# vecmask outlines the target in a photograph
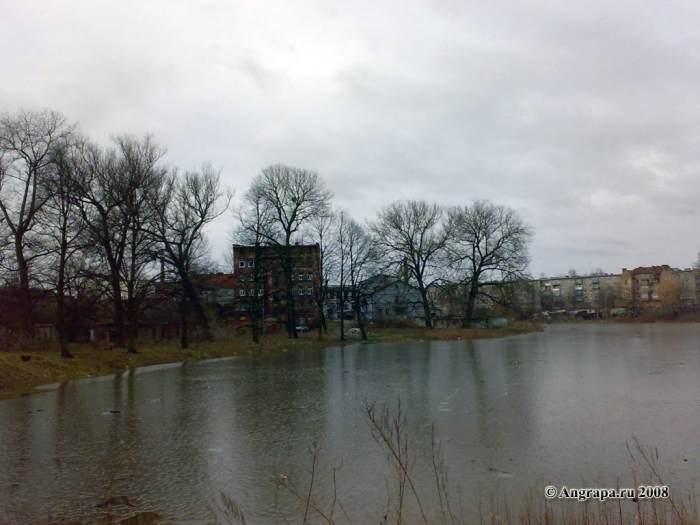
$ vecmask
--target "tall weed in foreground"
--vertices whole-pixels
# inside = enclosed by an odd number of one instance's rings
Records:
[[[384,525],[700,525],[696,494],[693,490],[685,495],[671,485],[668,498],[623,500],[609,499],[603,502],[593,499],[584,502],[545,498],[542,488],[533,489],[517,501],[510,496],[493,494],[486,502],[480,497],[477,508],[465,507],[463,491],[451,487],[447,460],[443,455],[442,446],[432,425],[426,446],[420,447],[407,430],[407,419],[399,398],[395,406],[366,401],[362,408],[365,419],[375,441],[386,456],[392,472],[393,484],[388,485],[386,508],[369,523]],[[279,511],[279,520],[285,524],[366,525],[354,517],[355,512],[344,503],[337,480],[342,464],[332,468],[331,488],[319,490],[317,481],[323,446],[322,436],[314,430],[309,446],[309,475],[304,478],[277,473],[277,496],[281,493],[291,496],[282,503],[279,497],[269,503]],[[29,519],[26,515],[0,513],[0,525],[105,525],[109,524],[130,525],[171,524],[178,523],[151,512],[139,512],[125,496],[110,496],[108,489],[100,503],[92,507],[85,507],[77,517]],[[644,445],[632,436],[631,443],[627,443],[635,486],[668,486],[657,448]],[[217,518],[206,525],[247,525],[243,510],[232,497],[221,491]],[[431,480],[429,484],[416,482],[418,472],[424,482],[426,472]]]
[[[406,416],[399,398],[395,406],[365,401],[362,411],[375,441],[386,454],[392,470],[395,484],[388,489],[386,510],[372,522],[382,525],[639,525],[700,525],[696,492],[684,495],[671,486],[668,498],[623,500],[618,499],[578,501],[545,498],[542,488],[533,489],[520,500],[504,495],[492,495],[485,503],[481,497],[477,509],[464,507],[464,494],[450,485],[448,464],[443,455],[441,442],[437,439],[435,427],[431,427],[426,446],[421,448],[408,433]],[[351,519],[352,511],[342,504],[336,481],[337,468],[333,468],[333,493],[330,504],[324,507],[318,503],[319,499],[329,500],[328,495],[316,495],[314,483],[321,448],[320,437],[315,433],[310,448],[311,460],[310,477],[303,489],[294,481],[286,477],[280,481],[280,486],[288,490],[301,505],[302,511],[296,520],[283,513],[285,523],[317,523],[333,525],[360,523]],[[646,447],[633,436],[631,444],[627,443],[635,486],[666,485],[656,448]],[[416,477],[419,471],[424,479],[426,471],[432,479],[430,486],[418,485]]]

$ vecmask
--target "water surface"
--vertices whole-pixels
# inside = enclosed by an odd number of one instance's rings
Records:
[[[255,358],[237,358],[144,368],[131,373],[65,383],[59,389],[34,396],[0,402],[0,507],[37,515],[74,512],[79,504],[93,505],[108,493],[126,495],[143,510],[157,510],[186,523],[203,523],[218,516],[220,491],[233,497],[245,513],[248,523],[283,523],[280,509],[294,518],[294,501],[287,491],[276,492],[279,476],[306,481],[310,465],[309,445],[314,431],[321,436],[322,447],[317,469],[318,498],[332,497],[332,471],[336,466],[339,495],[357,523],[378,521],[386,506],[387,487],[393,487],[394,475],[383,451],[373,439],[362,410],[367,400],[394,405],[400,396],[416,454],[415,478],[429,501],[429,478],[422,455],[433,423],[441,440],[453,489],[460,488],[466,496],[498,490],[519,496],[529,488],[542,491],[545,481],[566,486],[634,485],[627,443],[635,436],[643,443],[658,448],[667,482],[687,490],[700,471],[700,324],[645,324],[623,325],[578,324],[551,326],[544,332],[491,340],[349,346]]]

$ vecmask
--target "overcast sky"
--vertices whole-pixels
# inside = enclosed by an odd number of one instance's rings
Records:
[[[169,151],[164,160],[185,170],[211,160],[240,198],[261,168],[279,162],[319,172],[335,195],[335,202],[360,220],[373,220],[377,210],[397,199],[426,199],[450,206],[484,198],[513,207],[534,227],[531,274],[557,275],[574,268],[583,274],[600,267],[608,273],[644,265],[692,266],[700,247],[700,3],[696,1],[537,1],[300,1],[152,0],[1,0],[0,5],[0,110],[53,108],[62,112],[93,139],[107,146],[110,134],[150,134]],[[224,251],[232,217],[217,222],[210,232],[215,256]]]

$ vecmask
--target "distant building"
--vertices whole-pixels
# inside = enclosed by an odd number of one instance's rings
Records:
[[[680,275],[679,289],[680,307],[685,310],[695,310],[700,307],[700,303],[698,295],[700,291],[700,273],[697,269],[685,268],[684,270],[676,269],[676,272]]]
[[[361,312],[364,318],[371,321],[391,321],[425,317],[419,289],[391,275],[380,274],[367,279],[360,284],[360,304]],[[339,285],[329,286],[329,291],[324,308],[325,314],[328,319],[339,319],[341,308],[345,309],[343,317],[347,320],[355,320],[355,314],[353,307],[350,287],[346,286],[344,290],[344,301],[341,301],[341,294]]]
[[[602,275],[547,278],[537,280],[538,284],[535,288],[539,296],[539,310],[546,311],[588,309],[593,309],[607,313],[612,308],[616,307],[620,301],[620,274],[600,274]]]
[[[623,268],[621,278],[622,289],[621,297],[628,307],[640,311],[648,311],[667,312],[680,307],[681,289],[681,274],[666,264],[661,266],[641,267],[629,270]]]
[[[367,318],[374,321],[392,321],[400,319],[423,318],[425,314],[420,292],[416,287],[397,279],[393,279],[371,286],[367,286],[364,293],[364,310]]]
[[[335,320],[340,319],[341,308],[344,309],[344,318],[347,320],[354,319],[355,315],[352,309],[352,304],[350,296],[350,290],[346,287],[343,292],[344,300],[341,300],[341,291],[339,285],[329,285],[324,304],[324,312],[326,319]]]
[[[218,290],[215,297],[225,297],[227,302],[225,309],[231,324],[250,324],[252,306],[257,302],[259,306],[262,320],[286,323],[286,287],[282,264],[285,248],[281,246],[261,246],[256,256],[256,246],[233,245],[233,272],[221,281],[226,285],[228,291]],[[319,244],[312,245],[295,245],[291,247],[293,260],[292,285],[295,319],[297,325],[313,326],[316,321],[316,306],[314,296],[314,287],[321,275]]]

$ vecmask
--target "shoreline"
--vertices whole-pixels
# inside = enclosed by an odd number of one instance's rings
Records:
[[[40,387],[66,381],[110,375],[146,366],[239,356],[270,354],[307,349],[317,349],[362,343],[359,334],[346,332],[346,341],[341,341],[336,333],[330,333],[319,340],[317,331],[299,334],[299,339],[292,340],[283,335],[270,335],[261,337],[259,345],[255,345],[248,334],[209,343],[192,343],[188,349],[180,349],[178,340],[156,343],[139,343],[137,354],[127,354],[125,350],[85,343],[71,345],[70,349],[75,357],[71,360],[60,357],[57,343],[47,343],[40,348],[0,351],[0,401],[13,398],[48,392]],[[544,330],[542,325],[529,322],[517,322],[502,328],[454,328],[429,330],[422,328],[384,328],[368,327],[368,344],[499,338]]]

